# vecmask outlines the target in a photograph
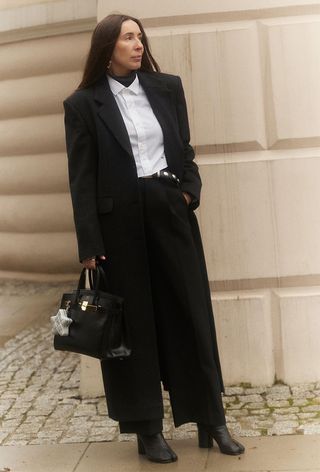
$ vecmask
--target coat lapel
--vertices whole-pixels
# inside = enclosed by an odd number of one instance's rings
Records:
[[[166,127],[164,122],[166,115],[170,110],[170,107],[172,103],[173,94],[171,89],[169,89],[163,79],[157,75],[152,73],[142,72],[138,71],[138,77],[141,84],[147,96],[154,113],[158,120],[161,126],[164,128]]]
[[[118,141],[121,146],[126,150],[129,155],[133,157],[131,145],[128,133],[120,111],[111,90],[106,75],[96,84],[94,92],[94,99],[101,104],[98,114],[106,125],[110,130]]]
[[[164,151],[168,161],[170,158],[170,142],[169,137],[172,130],[171,129],[172,124],[171,117],[173,113],[174,100],[173,91],[169,89],[161,76],[151,73],[138,71],[139,80],[146,94],[152,109],[162,129],[164,141]]]
[[[94,94],[94,98],[100,105],[98,114],[120,144],[130,156],[133,156],[132,148],[125,124],[110,87],[106,75],[95,85]],[[150,105],[162,129],[164,137],[164,147],[166,148],[168,129],[168,123],[166,119],[166,114],[170,111],[170,107],[173,103],[172,96],[172,92],[166,85],[158,75],[152,73],[137,71],[140,83],[144,90],[150,103]]]

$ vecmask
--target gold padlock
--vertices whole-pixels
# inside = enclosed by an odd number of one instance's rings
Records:
[[[87,311],[86,310],[88,304],[88,301],[82,301],[81,304],[81,308],[83,311]]]

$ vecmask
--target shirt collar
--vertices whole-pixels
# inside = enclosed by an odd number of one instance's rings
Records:
[[[138,74],[136,74],[136,76],[133,82],[127,87],[111,77],[112,76],[107,75],[108,80],[112,93],[115,95],[119,94],[123,89],[128,89],[134,93],[134,94],[138,95],[139,91],[139,84]]]

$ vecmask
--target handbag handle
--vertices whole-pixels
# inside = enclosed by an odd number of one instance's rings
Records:
[[[79,279],[77,290],[76,290],[73,302],[77,303],[80,297],[80,290],[86,288],[86,271],[89,270],[84,267],[81,272]],[[97,277],[95,286],[93,290],[95,291],[92,304],[97,304],[98,294],[99,285],[100,281],[100,272],[97,272]]]
[[[101,276],[104,280],[106,288],[108,287],[108,283],[106,275],[102,267],[98,265],[96,267],[96,277],[95,284],[93,284],[91,269],[83,268],[80,275],[77,290],[75,294],[74,302],[77,302],[79,298],[81,289],[85,289],[86,275],[86,270],[89,270],[89,277],[90,289],[94,291],[93,304],[98,304],[99,295],[99,291]]]
[[[85,286],[86,279],[85,278],[86,270],[90,271],[89,272],[89,279],[90,289],[99,289],[100,283],[100,277],[101,275],[103,279],[106,287],[106,289],[109,285],[105,272],[101,266],[97,265],[95,269],[89,269],[83,268],[79,278],[78,286],[78,290],[87,288]],[[94,270],[97,274],[97,277],[95,283],[93,283],[93,277],[92,277]]]
[[[95,272],[93,271],[100,271],[100,275],[102,276],[106,291],[108,291],[109,285],[106,274],[104,270],[101,266],[97,264],[96,267],[96,269],[89,269],[89,280],[90,288],[93,289],[96,284],[94,284],[93,279],[93,275]]]
[[[81,290],[79,289],[83,289],[85,288],[86,274],[86,268],[84,267],[81,272],[78,283],[77,292]]]

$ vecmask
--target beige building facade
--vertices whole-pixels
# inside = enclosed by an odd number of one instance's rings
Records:
[[[253,385],[272,384],[276,379],[290,384],[320,380],[320,236],[320,1],[261,0],[135,1],[97,0],[7,0],[0,3],[0,276],[17,277],[52,280],[74,277],[80,271],[69,195],[64,137],[62,101],[79,83],[92,30],[97,22],[109,13],[120,11],[140,17],[150,38],[152,51],[163,71],[180,75],[184,84],[188,105],[192,142],[203,181],[202,200],[197,213],[204,244],[221,356],[226,385],[249,381]],[[92,391],[89,376],[95,378],[99,368],[96,362],[83,358],[83,392],[90,394],[102,388],[96,382]]]

